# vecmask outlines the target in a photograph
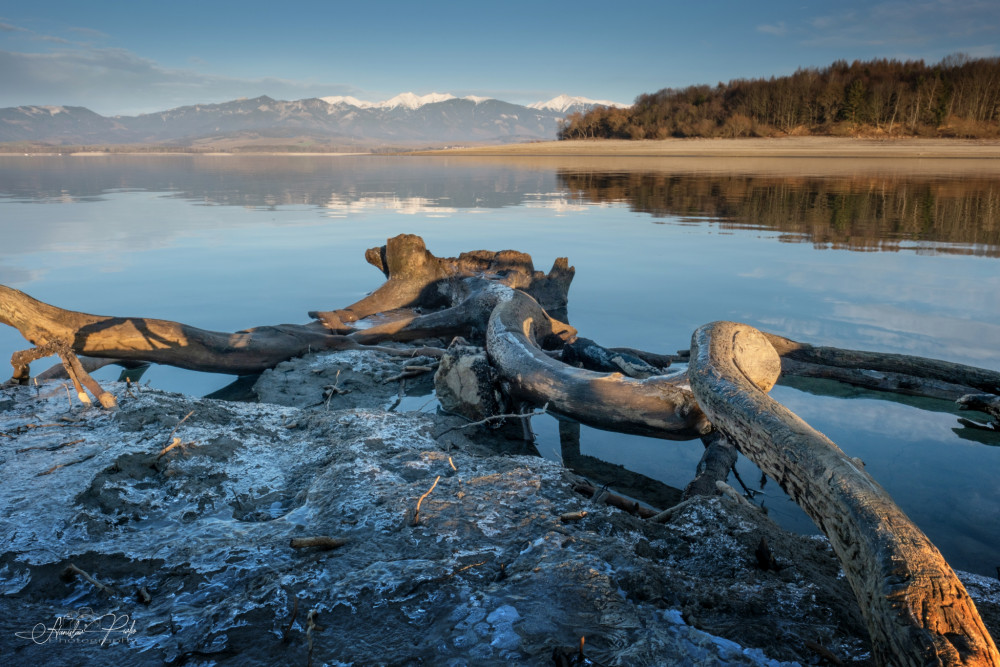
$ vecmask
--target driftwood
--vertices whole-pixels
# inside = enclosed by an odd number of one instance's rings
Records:
[[[539,343],[552,335],[550,319],[538,303],[523,293],[512,290],[498,304],[490,317],[486,342],[487,353],[514,396],[537,403],[548,402],[551,410],[593,427],[668,439],[687,440],[708,433],[711,427],[692,395],[675,381],[661,376],[640,380],[625,377],[617,373],[601,373],[572,367],[551,358],[540,349]]]
[[[880,664],[917,665],[1000,665],[1000,655],[965,589],[935,547],[903,513],[880,486],[836,445],[763,392],[760,381],[778,377],[780,358],[768,338],[752,327],[729,322],[718,322],[699,328],[693,336],[689,378],[698,401],[717,427],[731,438],[745,455],[780,484],[826,534],[840,560],[866,620],[876,661]]]
[[[331,311],[311,311],[309,316],[319,320],[328,328],[338,333],[351,331],[350,323],[377,313],[420,306],[432,308],[455,303],[454,284],[459,277],[486,276],[498,283],[526,292],[542,304],[543,308],[557,317],[566,310],[569,286],[575,272],[565,258],[558,258],[548,275],[535,271],[530,255],[511,250],[501,252],[477,251],[463,253],[457,258],[438,258],[427,250],[422,237],[406,234],[389,239],[384,246],[367,250],[365,256],[368,262],[383,272],[387,280],[380,288],[365,298],[342,309]]]
[[[809,345],[772,334],[764,333],[782,359],[782,370],[787,374],[811,377],[825,377],[868,388],[956,401],[961,395],[978,391],[1000,395],[1000,372],[945,361],[900,354],[870,352]]]
[[[1000,429],[1000,396],[989,394],[968,394],[960,397],[957,401],[961,409],[979,411],[987,414],[991,416],[995,427]]]
[[[438,258],[428,251],[419,237],[403,235],[367,252],[366,259],[386,274],[385,285],[346,309],[310,313],[318,322],[261,327],[230,333],[208,331],[166,320],[89,315],[45,304],[11,288],[0,286],[0,322],[16,328],[35,348],[13,356],[14,382],[28,382],[31,362],[55,351],[79,390],[85,383],[96,396],[111,396],[92,381],[78,356],[166,364],[194,370],[250,376],[291,358],[320,350],[371,349],[406,355],[408,351],[370,345],[381,342],[463,337],[482,345],[508,400],[548,406],[549,411],[594,427],[673,440],[705,438],[707,452],[686,495],[722,492],[741,498],[723,482],[732,466],[734,445],[783,486],[828,535],[844,565],[870,629],[876,660],[883,664],[1000,664],[1000,658],[971,601],[940,555],[873,480],[825,438],[765,395],[784,367],[822,366],[829,373],[866,378],[883,375],[883,390],[910,391],[915,377],[958,386],[966,393],[1000,394],[1000,373],[934,360],[815,347],[730,323],[706,326],[695,333],[689,373],[668,377],[658,372],[674,361],[688,361],[686,356],[607,348],[579,338],[566,321],[567,292],[574,270],[560,257],[547,275],[534,270],[530,256],[511,251],[464,253],[457,258]],[[577,479],[574,487],[641,516],[656,514],[631,500]],[[420,354],[444,355],[444,349],[423,347]],[[592,369],[563,363],[566,358]]]

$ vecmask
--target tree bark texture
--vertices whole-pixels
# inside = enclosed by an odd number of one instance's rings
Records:
[[[700,328],[693,334],[690,379],[694,393],[715,426],[732,439],[739,449],[773,479],[797,502],[829,538],[857,598],[869,630],[876,663],[887,665],[1000,665],[1000,655],[966,590],[933,545],[873,479],[831,441],[757,388],[753,369],[780,366],[779,356],[768,337],[750,326],[720,321]]]

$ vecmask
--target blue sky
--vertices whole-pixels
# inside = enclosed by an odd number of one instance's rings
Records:
[[[377,102],[403,92],[488,96],[524,104],[565,94],[629,103],[639,94],[664,88],[791,73],[800,66],[825,66],[838,59],[898,58],[936,62],[950,53],[963,52],[976,57],[1000,55],[1000,0],[931,0],[871,2],[776,1],[772,2],[577,1],[507,0],[498,3],[413,1],[237,2],[47,0],[0,4],[0,107],[23,105],[81,105],[106,115],[150,112],[188,104],[216,102],[265,94],[282,100],[345,94]]]

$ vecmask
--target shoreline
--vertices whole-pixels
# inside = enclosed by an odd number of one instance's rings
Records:
[[[795,158],[938,159],[1000,160],[1000,140],[919,138],[869,139],[811,136],[801,137],[720,139],[610,140],[598,139],[538,142],[416,150],[390,153],[302,151],[227,151],[223,149],[206,152],[166,151],[129,151],[115,152],[93,151],[60,152],[56,149],[42,152],[0,151],[0,156],[46,157],[177,156],[232,157],[248,156],[287,157],[411,156],[488,157],[659,158]]]
[[[654,140],[578,140],[541,142],[415,152],[411,155],[459,156],[578,157],[661,157],[684,158],[777,158],[966,159],[1000,160],[1000,140],[936,139],[905,138],[895,139],[864,139],[829,137],[784,137],[777,138],[705,139],[701,138]]]

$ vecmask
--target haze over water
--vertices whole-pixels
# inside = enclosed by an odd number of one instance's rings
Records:
[[[957,172],[841,169],[834,177],[722,168],[691,173],[649,159],[603,167],[580,161],[514,161],[372,157],[164,157],[0,157],[0,282],[61,307],[104,314],[158,317],[223,331],[307,319],[306,311],[345,306],[380,285],[383,275],[363,261],[364,250],[400,233],[420,233],[433,253],[447,257],[467,250],[512,248],[530,253],[541,271],[565,255],[578,270],[570,293],[569,318],[582,334],[609,346],[631,346],[665,353],[687,348],[696,326],[729,318],[808,343],[921,355],[1000,370],[1000,187],[996,178]],[[776,386],[774,396],[858,458],[958,568],[991,575],[1000,563],[1000,484],[1000,437],[960,427],[948,403],[880,400],[874,394],[819,381],[802,389]],[[584,429],[580,450],[682,488],[693,474],[702,444],[665,442]],[[204,394],[226,384],[227,378],[156,368],[147,375],[154,387]],[[774,517],[797,530],[815,530],[772,482],[762,498]],[[557,457],[559,444],[555,420],[538,419],[539,454]],[[0,357],[27,346],[14,329],[0,329]],[[745,460],[740,469],[747,484],[755,487],[759,476]]]

